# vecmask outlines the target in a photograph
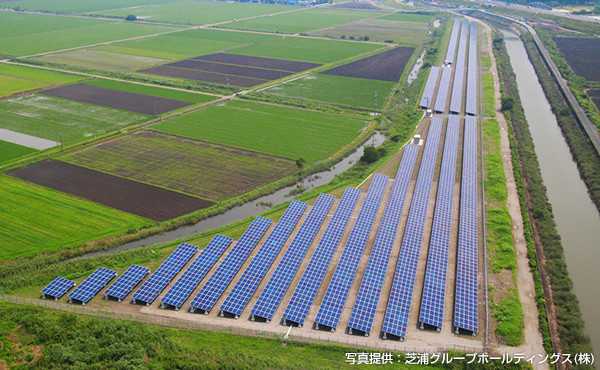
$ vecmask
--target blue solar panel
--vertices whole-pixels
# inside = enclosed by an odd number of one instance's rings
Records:
[[[449,89],[450,87],[450,83],[452,75],[452,67],[442,67],[442,76],[440,82],[436,99],[434,107],[434,112],[439,113],[444,113],[446,110]]]
[[[202,310],[207,314],[212,308],[255,247],[271,225],[272,220],[261,217],[257,217],[242,236],[196,296],[191,303],[191,312],[195,312],[198,309]]]
[[[350,335],[353,329],[360,330],[366,335],[370,333],[387,270],[390,257],[393,247],[407,191],[410,184],[419,147],[414,145],[407,145],[404,152],[386,208],[364,275],[348,325]]]
[[[104,293],[106,298],[111,297],[116,298],[120,302],[134,289],[142,279],[146,277],[149,273],[151,269],[132,264]]]
[[[48,296],[52,297],[56,300],[60,299],[66,292],[76,285],[76,282],[61,277],[57,277],[56,279],[52,281],[49,285],[42,289],[42,299],[44,299]]]
[[[302,326],[318,291],[333,256],[346,228],[351,215],[361,194],[360,190],[348,187],[345,191],[328,226],[315,251],[299,283],[295,290],[287,307],[283,315],[283,324],[287,325],[288,322],[292,322]]]
[[[430,325],[440,329],[442,325],[444,308],[449,246],[452,221],[452,208],[454,196],[454,189],[456,170],[457,151],[459,138],[460,120],[458,116],[450,115],[448,122],[440,175],[438,183],[438,191],[436,197],[435,209],[429,246],[429,250],[419,320],[423,324]]]
[[[450,112],[453,113],[460,114],[462,109],[464,80],[465,65],[467,42],[468,21],[464,20],[462,24],[460,40],[459,44],[456,64],[450,104]]]
[[[416,273],[426,216],[437,156],[442,125],[442,119],[434,116],[430,125],[423,157],[421,163],[414,193],[402,242],[384,321],[382,329],[384,339],[388,338],[389,333],[403,340],[405,336],[413,292]]]
[[[221,306],[219,310],[232,314],[237,318],[242,312],[281,249],[302,216],[307,206],[306,203],[294,200],[289,206],[286,211],[247,268]]]
[[[429,76],[422,94],[422,96],[419,107],[423,109],[427,109],[432,105],[434,92],[437,82],[440,69],[439,67],[433,66],[431,68]]]
[[[337,326],[342,310],[355,276],[356,271],[365,247],[382,199],[388,179],[385,175],[376,174],[373,179],[361,210],[343,252],[324,297],[323,301],[315,319],[315,328],[318,329],[320,324],[329,327],[333,331]]]
[[[320,194],[308,216],[283,257],[276,270],[264,289],[253,308],[251,318],[258,316],[270,321],[284,296],[309,248],[320,228],[335,198],[335,197],[325,194]]]
[[[455,19],[450,39],[446,56],[445,61],[446,59],[446,63],[453,63],[455,58],[456,50],[456,46],[458,39],[458,35],[460,27],[460,21],[459,19]]]
[[[458,239],[458,246],[454,324],[455,328],[467,330],[475,334],[478,329],[478,248],[478,224],[477,213],[478,207],[477,196],[478,192],[477,179],[477,120],[473,117],[466,117],[465,122],[461,187],[460,209]]]
[[[103,267],[100,267],[81,283],[74,291],[69,294],[70,302],[74,300],[81,302],[84,305],[106,285],[111,280],[117,275],[117,272]]]
[[[477,30],[476,23],[472,22],[470,26],[469,53],[468,63],[467,80],[466,102],[465,111],[468,114],[473,115],[477,115],[477,82],[478,78],[477,69],[478,69],[477,62],[478,58],[477,49]]]
[[[198,256],[169,290],[161,300],[163,309],[167,305],[171,306],[178,310],[193,291],[199,285],[201,281],[217,261],[234,239],[217,234],[205,248],[201,252]]]
[[[197,251],[198,247],[185,243],[181,243],[177,248],[141,286],[133,295],[133,302],[137,303],[138,301],[146,303],[147,306],[151,304],[162,291],[185,265]]]

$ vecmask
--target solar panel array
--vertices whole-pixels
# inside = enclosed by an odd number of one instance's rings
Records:
[[[283,315],[283,320],[284,326],[288,321],[302,326],[314,300],[334,254],[346,228],[351,215],[357,203],[361,193],[360,190],[348,187],[345,191],[328,226],[324,233],[298,285],[295,290]]]
[[[227,256],[198,293],[191,303],[191,311],[194,312],[198,309],[203,310],[206,314],[210,311],[238,271],[242,266],[252,251],[271,225],[272,220],[261,217],[257,217],[234,246]]]
[[[150,269],[133,264],[105,291],[105,297],[111,297],[116,298],[120,302],[124,299],[139,282],[149,274]]]
[[[478,253],[477,190],[477,122],[474,117],[466,117],[465,122],[463,152],[460,207],[458,238],[458,247],[454,323],[455,327],[467,330],[476,333],[478,328],[478,275]]]
[[[74,291],[69,294],[70,301],[76,300],[84,304],[86,303],[94,296],[111,280],[117,275],[117,272],[103,267],[100,267],[81,283]]]
[[[161,300],[163,308],[167,305],[174,307],[178,309],[183,305],[185,301],[218,260],[234,239],[217,234],[201,252],[197,258],[192,263],[184,272],[183,274],[167,292]]]
[[[242,312],[274,260],[305,211],[307,204],[296,200],[293,200],[263,245],[260,249],[223,303],[220,308],[223,311],[239,316]]]
[[[185,243],[181,243],[177,248],[141,286],[133,295],[134,303],[139,301],[144,302],[148,305],[152,303],[161,292],[185,265],[197,251],[198,247]]]
[[[378,302],[385,278],[399,223],[407,192],[413,172],[419,147],[414,145],[407,145],[405,149],[389,199],[383,217],[358,293],[349,322],[350,334],[352,329],[360,330],[367,335],[371,330]]]
[[[372,181],[364,203],[359,214],[345,247],[324,297],[323,301],[315,319],[315,328],[318,329],[319,325],[324,325],[332,329],[336,328],[359,264],[382,199],[388,179],[388,177],[380,174],[376,174]]]
[[[419,318],[419,322],[439,328],[442,327],[445,297],[449,247],[452,221],[452,211],[454,195],[454,188],[456,171],[457,151],[459,138],[460,120],[458,116],[451,115],[448,120],[440,175],[438,183],[438,189],[436,197],[435,209],[429,246],[429,251]]]
[[[45,296],[49,296],[54,297],[56,301],[61,298],[66,292],[76,285],[76,282],[61,277],[57,277],[48,285],[41,291],[43,293],[42,298],[45,298]]]
[[[442,67],[442,77],[441,77],[437,95],[433,111],[434,110],[437,113],[444,113],[446,109],[448,96],[452,74],[452,67]]]
[[[460,27],[460,21],[459,19],[455,19],[452,32],[451,35],[447,52],[445,60],[448,63],[453,63],[455,58],[456,52],[456,46],[458,39],[458,35]]]
[[[450,112],[453,113],[460,114],[462,109],[463,95],[464,79],[465,65],[467,41],[468,21],[464,20],[462,23],[460,40],[458,49],[457,60],[455,66],[454,82],[453,84],[450,105]]]
[[[389,333],[403,340],[405,336],[413,292],[416,273],[429,199],[430,191],[436,163],[442,124],[442,119],[434,116],[430,125],[425,148],[410,209],[392,285],[382,329],[384,340]]]
[[[477,63],[478,58],[477,51],[477,27],[475,22],[470,23],[469,55],[468,60],[467,81],[466,102],[465,113],[472,115],[477,115],[477,110],[477,71],[478,66]]]
[[[433,96],[437,82],[439,73],[441,68],[432,65],[429,76],[423,91],[422,96],[419,107],[423,109],[428,109],[432,104],[433,100]]]
[[[269,281],[258,299],[251,312],[253,316],[258,316],[270,321],[284,296],[309,248],[317,234],[325,218],[336,197],[321,193],[305,221],[286,252],[273,275]]]

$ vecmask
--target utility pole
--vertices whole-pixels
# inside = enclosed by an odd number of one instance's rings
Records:
[[[374,91],[374,114],[378,113],[377,112],[377,91]]]

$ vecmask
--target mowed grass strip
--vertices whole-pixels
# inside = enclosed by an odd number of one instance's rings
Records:
[[[12,160],[26,155],[38,151],[35,149],[26,147],[16,144],[0,140],[0,164],[5,163]]]
[[[1,175],[0,180],[0,246],[0,260],[34,255],[40,253],[57,250],[103,237],[113,234],[123,233],[151,223],[150,221],[142,218],[29,183]]]
[[[60,158],[68,162],[100,171],[195,195],[213,200],[222,200],[245,193],[297,171],[297,167],[294,161],[272,156],[165,134],[153,131],[140,131]]]
[[[359,119],[339,115],[244,101],[233,100],[221,105],[211,107],[161,122],[151,127],[156,130],[168,133],[279,156],[292,159],[303,158],[311,163],[325,158],[334,153],[357,136],[368,123]]]
[[[167,89],[153,86],[149,86],[118,81],[102,79],[93,79],[95,80],[86,81],[85,84],[93,86],[118,90],[135,93],[183,101],[193,103],[203,103],[215,99],[213,96],[176,90]]]

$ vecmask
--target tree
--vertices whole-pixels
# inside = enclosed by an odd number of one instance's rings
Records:
[[[361,162],[368,163],[368,164],[372,163],[376,161],[380,158],[380,152],[373,146],[367,146],[364,148],[364,152],[360,159]]]
[[[137,16],[132,14],[128,15],[127,15],[125,19],[127,20],[125,21],[135,21],[137,20]]]
[[[501,110],[504,111],[510,111],[513,109],[514,105],[514,98],[512,97],[502,97],[502,101]]]

